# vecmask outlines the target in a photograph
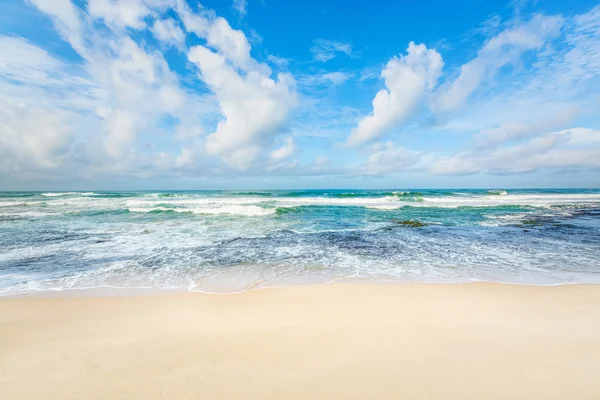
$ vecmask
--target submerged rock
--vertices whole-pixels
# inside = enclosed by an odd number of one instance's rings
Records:
[[[420,221],[412,220],[401,220],[403,221],[397,220],[392,220],[392,222],[393,222],[400,225],[411,227],[421,227],[426,226],[429,224]]]
[[[523,220],[518,224],[517,223],[516,227],[521,228],[527,231],[533,228],[537,228],[545,226],[543,222],[539,220]]]
[[[539,221],[533,220],[523,220],[522,222],[521,220],[521,225],[525,225],[536,226],[541,225],[543,224]]]

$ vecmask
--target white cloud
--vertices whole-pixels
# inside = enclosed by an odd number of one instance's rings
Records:
[[[466,153],[462,153],[449,157],[440,158],[430,166],[430,173],[449,175],[456,174],[473,174],[482,172],[493,173],[513,173],[530,172],[544,168],[560,168],[581,167],[596,168],[600,167],[600,131],[586,128],[575,128],[546,134],[532,139],[524,143],[508,147],[504,147],[489,151],[481,151]]]
[[[233,7],[235,11],[239,13],[240,16],[245,16],[247,13],[247,0],[233,0]]]
[[[257,62],[250,54],[251,47],[243,31],[233,29],[225,19],[209,15],[195,14],[184,4],[179,4],[178,11],[186,28],[207,41],[207,46],[195,46],[189,50],[188,59],[198,66],[201,78],[216,96],[223,118],[217,125],[216,130],[206,138],[206,150],[211,155],[220,155],[230,167],[240,170],[248,169],[268,146],[286,121],[290,112],[297,104],[295,81],[289,73],[279,73],[275,79],[271,78],[272,72],[267,64]]]
[[[138,124],[142,122],[135,113],[130,112],[126,110],[112,110],[104,117],[107,134],[105,141],[105,146],[106,150],[112,157],[117,158],[123,156],[126,151],[130,149],[131,144],[135,138]]]
[[[579,146],[600,145],[600,130],[593,129],[587,128],[572,128],[557,132],[559,134],[568,137],[568,144],[575,146]]]
[[[245,34],[240,30],[234,30],[224,18],[220,17],[205,16],[192,13],[187,6],[181,6],[179,12],[183,22],[187,30],[206,40],[208,47],[213,49],[236,67],[243,70],[251,68],[262,70],[265,73],[269,74],[270,70],[266,64],[257,63],[250,55],[251,46]]]
[[[392,58],[386,65],[381,74],[386,87],[378,92],[373,101],[373,112],[359,121],[358,125],[352,132],[347,142],[351,145],[356,145],[376,139],[388,130],[405,122],[411,115],[425,94],[434,88],[441,73],[443,62],[441,56],[433,49],[427,49],[424,44],[416,45],[411,41],[407,50],[407,54]]]
[[[107,133],[106,148],[113,157],[118,157],[124,154],[135,138],[137,133],[148,128],[164,114],[177,115],[187,101],[185,92],[179,87],[176,76],[170,70],[162,55],[158,52],[148,53],[127,36],[115,42],[111,49],[109,60],[103,57],[92,60],[91,72],[104,91],[103,101],[107,110],[105,119],[106,123],[105,128]]]
[[[531,20],[524,24],[516,25],[501,32],[487,41],[479,51],[477,57],[460,67],[460,73],[456,79],[439,90],[433,105],[434,109],[439,112],[449,111],[457,109],[464,105],[468,97],[480,87],[484,81],[492,79],[503,66],[517,62],[524,53],[528,51],[541,49],[549,38],[554,37],[559,34],[563,21],[562,17],[556,16],[535,15]]]
[[[153,34],[158,40],[167,44],[172,45],[176,47],[183,47],[185,40],[185,34],[182,30],[179,25],[173,18],[168,18],[164,20],[156,20],[153,25],[151,30]]]
[[[267,58],[272,64],[280,68],[287,68],[288,64],[289,64],[289,60],[283,57],[281,57],[273,55],[269,55]]]
[[[324,156],[320,156],[315,160],[314,165],[316,167],[321,167],[326,166],[329,162],[329,161],[328,157]]]
[[[77,52],[82,53],[86,50],[81,39],[82,31],[82,25],[80,19],[80,10],[72,4],[71,0],[26,0],[32,5],[51,18],[57,30],[62,37],[71,44],[71,45]]]
[[[479,65],[483,74],[476,76],[474,90],[463,91],[467,96],[479,89],[481,94],[476,101],[467,102],[467,97],[460,95],[450,100],[448,110],[467,105],[443,125],[455,135],[471,134],[478,144],[472,151],[464,151],[438,159],[431,166],[431,172],[442,174],[503,173],[529,172],[544,168],[597,168],[596,158],[600,157],[597,131],[585,128],[564,129],[577,121],[597,114],[600,98],[597,93],[600,88],[600,5],[587,12],[570,18],[539,16],[520,24],[513,23],[483,46],[477,58],[465,65]],[[443,88],[442,95],[448,95],[453,84],[458,93],[467,86],[460,86],[458,78]],[[494,75],[499,82],[492,90],[482,90]],[[498,69],[507,64],[513,64],[514,69],[498,73]],[[523,57],[524,52],[530,52],[527,58]],[[587,145],[578,145],[585,141]]]
[[[55,10],[48,0],[32,0],[32,4],[51,17],[57,29],[84,61],[67,66],[38,47],[30,45],[20,39],[0,38],[0,47],[10,51],[0,53],[0,86],[10,97],[11,103],[5,107],[5,119],[2,142],[23,160],[28,156],[35,156],[40,167],[54,168],[74,162],[73,144],[77,143],[78,152],[86,156],[87,171],[109,175],[113,173],[137,173],[147,176],[153,168],[192,171],[218,156],[233,169],[292,167],[292,163],[273,166],[272,162],[283,161],[296,149],[293,140],[270,154],[274,138],[278,135],[290,112],[297,104],[294,78],[285,72],[274,76],[268,65],[255,61],[250,54],[250,44],[242,31],[232,29],[227,21],[202,8],[193,13],[183,0],[91,1],[85,9],[80,9],[67,0],[62,10]],[[160,52],[146,49],[144,43],[133,40],[127,28],[148,30],[161,42],[183,48],[186,34],[181,28],[178,19],[184,27],[206,41],[206,46],[198,46],[189,51],[189,59],[198,66],[201,77],[214,94],[193,94],[184,89]],[[179,156],[146,146],[151,136],[164,134],[183,142]],[[24,134],[32,127],[24,122],[36,116],[46,122],[46,131],[40,130],[49,140],[36,139],[35,134]],[[217,128],[206,138],[201,137],[206,130],[206,121]],[[96,29],[100,22],[112,29],[99,35]],[[176,14],[163,14],[170,7]],[[164,120],[172,121],[164,128]]]
[[[365,68],[364,68],[360,71],[358,81],[362,82],[370,80],[379,78],[381,73],[381,67],[367,67]]]
[[[92,103],[97,89],[77,68],[73,68],[23,39],[14,37],[0,37],[0,156],[8,171],[15,168],[19,170],[38,168],[49,169],[57,167],[68,158],[75,130],[81,123],[79,112],[88,108]]]
[[[474,57],[437,89],[443,63],[438,51],[411,43],[406,54],[393,58],[383,67],[364,66],[355,70],[320,70],[294,60],[269,55],[265,48],[257,48],[258,33],[233,29],[228,21],[196,3],[192,8],[186,0],[25,0],[51,20],[58,35],[77,52],[53,55],[56,43],[0,35],[0,181],[64,179],[124,176],[135,177],[163,177],[333,175],[386,175],[403,171],[442,174],[509,174],[547,168],[600,168],[600,135],[594,124],[600,99],[600,6],[574,17],[536,15],[530,19],[503,23],[496,18],[481,34],[490,36]],[[424,104],[431,104],[433,128],[415,123],[409,149],[389,142],[368,146],[366,152],[357,152],[335,144],[367,145],[425,112]],[[370,115],[349,106],[333,86],[359,82],[362,89],[379,75],[385,86],[376,94]],[[315,40],[311,49],[315,61],[325,62],[339,56],[356,55],[348,41]],[[303,154],[315,157],[314,163],[302,164],[295,159],[297,137],[303,137]],[[190,63],[171,63],[162,53],[170,45],[183,53],[167,52],[168,57],[187,56]],[[186,51],[187,34],[195,34],[200,45]],[[317,152],[335,155],[332,166]],[[273,73],[280,71],[298,71],[297,81],[288,73]],[[254,58],[255,53],[267,58],[266,64]],[[585,123],[589,128],[567,128]],[[157,40],[146,40],[152,34]]]
[[[91,85],[91,81],[81,76],[81,71],[77,68],[71,68],[64,62],[52,56],[46,51],[28,42],[23,38],[0,36],[0,81],[13,82],[18,82],[20,87],[35,86],[41,89],[60,88],[64,89],[68,88],[72,89],[86,87]],[[87,90],[92,90],[88,87]]]
[[[214,13],[201,7],[200,4],[196,6],[201,8],[196,12],[192,11],[185,0],[175,0],[175,9],[183,24],[186,31],[194,33],[200,37],[206,37],[211,24],[210,21],[216,17]]]
[[[347,56],[351,56],[353,51],[351,42],[345,41],[341,41],[322,39],[317,39],[313,41],[313,44],[310,50],[313,55],[314,60],[321,62],[325,62],[335,58],[338,53],[341,53]]]
[[[270,78],[270,67],[256,63],[242,75],[232,66],[228,64],[226,57],[203,46],[194,46],[189,53],[188,58],[197,65],[204,80],[215,94],[225,119],[218,123],[216,131],[207,138],[206,148],[209,153],[223,155],[225,160],[233,167],[244,169],[259,155],[262,146],[269,143],[285,121],[289,113],[297,104],[293,77],[288,74],[279,74],[276,81]]]
[[[344,83],[353,77],[353,74],[351,73],[339,71],[334,71],[336,72],[332,72],[326,73],[320,76],[321,79],[325,81],[329,81],[331,84],[336,85],[340,85]]]
[[[285,142],[280,148],[276,149],[271,152],[271,159],[276,162],[279,162],[287,158],[294,153],[296,147],[292,137],[288,137]]]
[[[558,45],[548,47],[546,51],[538,53],[534,69],[535,76],[523,90],[524,93],[533,93],[543,91],[545,96],[550,98],[559,97],[563,99],[566,97],[579,98],[596,89],[591,83],[597,86],[599,82],[600,60],[600,5],[587,12],[576,16],[564,24],[563,35]]]
[[[226,58],[236,66],[243,69],[249,67],[249,63],[253,61],[250,55],[250,45],[246,37],[242,31],[232,29],[228,22],[223,18],[218,18],[212,22],[208,31],[208,35],[205,37],[210,47],[217,50],[218,53]]]
[[[534,120],[530,122],[522,121],[509,122],[503,123],[496,127],[488,128],[482,130],[473,137],[479,140],[479,147],[485,147],[494,146],[509,140],[514,140],[532,137],[547,132],[552,129],[565,126],[573,121],[581,112],[580,108],[576,106],[566,106],[556,113],[540,119]]]
[[[88,12],[92,17],[103,20],[107,26],[117,29],[121,29],[125,27],[136,29],[142,29],[146,27],[146,23],[145,18],[151,15],[155,15],[158,10],[163,10],[172,6],[172,0],[88,0]]]
[[[263,39],[261,35],[255,30],[254,29],[250,29],[247,34],[247,41],[253,45],[258,45],[262,43]]]
[[[40,107],[31,107],[0,96],[0,157],[7,161],[12,161],[13,166],[24,164],[36,165],[43,168],[54,168],[61,164],[64,155],[70,143],[72,132],[71,127],[65,124],[65,118],[69,112],[55,109],[51,110]]]
[[[183,23],[186,30],[207,41],[207,46],[215,50],[218,54],[224,57],[236,67],[243,69],[251,67],[260,67],[250,55],[251,46],[245,34],[240,30],[233,29],[227,21],[221,17],[217,17],[212,13],[202,9],[200,13],[192,12],[185,1],[179,0],[176,7],[177,12]]]
[[[419,153],[403,148],[395,146],[395,144],[389,141],[387,143],[375,146],[372,152],[367,158],[364,164],[360,168],[361,174],[372,175],[381,175],[397,173],[415,165],[419,160]]]
[[[202,121],[199,114],[211,112],[210,100],[186,92],[180,85],[177,75],[171,71],[162,54],[157,51],[147,51],[122,31],[98,35],[90,17],[67,1],[59,7],[51,7],[45,0],[36,0],[31,3],[50,16],[61,35],[83,59],[83,63],[60,61],[43,50],[18,38],[0,37],[0,70],[4,79],[0,78],[0,86],[7,99],[3,140],[9,141],[22,163],[27,163],[24,155],[36,156],[36,163],[48,168],[55,168],[75,162],[78,155],[73,153],[73,147],[86,154],[89,170],[95,169],[94,163],[106,165],[103,172],[138,168],[135,164],[145,162],[136,150],[138,134],[153,134],[160,131],[159,122],[167,116],[178,122],[172,129],[178,138],[194,137],[201,131]],[[45,122],[44,128],[32,129],[28,118]],[[165,7],[165,2],[154,0],[144,1],[144,6]],[[98,2],[107,7],[122,7],[126,3]],[[135,19],[128,19],[117,13],[115,19],[123,18],[133,24]],[[35,136],[43,133],[47,140]],[[107,157],[114,160],[107,164]],[[37,143],[35,150],[32,143]]]
[[[300,77],[299,84],[306,86],[317,86],[321,85],[328,86],[337,86],[341,85],[345,83],[354,77],[354,74],[350,72],[338,71],[334,71],[332,72],[324,72],[316,74],[308,75]]]

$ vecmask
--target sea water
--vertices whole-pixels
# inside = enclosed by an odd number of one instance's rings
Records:
[[[0,295],[52,290],[96,288],[100,287],[174,289],[223,293],[273,286],[332,282],[340,280],[415,283],[438,283],[484,281],[542,285],[574,283],[600,283],[600,190],[457,190],[307,190],[247,191],[79,192],[0,192]]]

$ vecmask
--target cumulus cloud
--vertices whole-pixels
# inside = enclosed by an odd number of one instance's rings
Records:
[[[90,80],[78,75],[80,71],[67,65],[45,51],[20,38],[12,37],[0,37],[0,157],[3,161],[4,171],[19,170],[36,168],[49,169],[59,166],[68,156],[75,129],[81,122],[79,111],[87,108],[97,89]]]
[[[280,148],[276,149],[271,152],[271,157],[274,161],[278,162],[283,160],[287,158],[294,153],[295,149],[296,149],[295,144],[292,137],[286,139],[284,144]]]
[[[291,109],[295,107],[297,102],[294,87],[294,81],[290,74],[278,74],[276,81],[270,78],[270,68],[264,64],[259,64],[243,71],[244,75],[240,74],[233,66],[228,63],[226,57],[203,46],[194,46],[189,53],[189,59],[197,65],[204,80],[215,94],[224,117],[218,124],[215,132],[208,136],[205,147],[209,153],[223,155],[225,160],[232,166],[242,169],[246,168],[259,154],[262,146],[274,136],[285,121]]]
[[[67,62],[56,58],[40,48],[19,38],[0,37],[0,86],[4,95],[4,121],[2,138],[7,148],[11,148],[13,157],[21,163],[48,168],[57,168],[82,162],[84,157],[89,171],[95,168],[94,163],[106,164],[106,157],[114,159],[103,172],[136,168],[132,162],[145,163],[140,154],[135,152],[135,141],[140,133],[147,134],[160,131],[160,123],[165,118],[171,118],[178,125],[171,128],[178,132],[187,127],[191,132],[202,126],[199,112],[211,112],[211,101],[186,92],[160,52],[146,50],[117,27],[137,27],[143,16],[165,7],[165,2],[155,0],[124,2],[97,1],[88,5],[88,9],[95,10],[95,15],[88,14],[67,0],[59,4],[42,0],[32,0],[30,4],[49,16],[61,37],[79,54],[83,62]],[[98,35],[94,26],[101,22],[114,28],[113,34],[105,33]],[[31,121],[44,124],[34,129]],[[147,11],[130,11],[137,7]]]
[[[146,25],[145,18],[159,10],[163,10],[171,5],[171,0],[88,0],[87,11],[94,18],[103,20],[107,26],[117,29],[121,29],[126,27],[134,29],[143,29]]]
[[[153,25],[151,30],[156,39],[166,44],[171,45],[177,47],[182,47],[185,42],[185,34],[182,30],[179,25],[173,18],[168,18],[163,20],[156,20]]]
[[[201,168],[204,174],[226,173],[215,161],[222,160],[230,171],[293,168],[295,163],[285,161],[296,149],[291,137],[281,148],[273,150],[273,143],[297,102],[294,78],[288,73],[273,74],[268,65],[257,61],[250,54],[251,47],[245,34],[232,28],[226,20],[201,6],[195,11],[183,0],[91,0],[80,7],[68,0],[29,0],[30,4],[51,19],[57,32],[81,56],[81,61],[61,61],[44,50],[19,38],[0,36],[0,82],[2,110],[0,129],[1,155],[7,155],[2,161],[22,170],[69,168],[81,174],[148,176],[167,173],[190,173]],[[145,42],[134,39],[131,29],[150,32],[161,44],[185,49],[186,31],[204,40],[206,44],[192,48],[186,55],[198,68],[200,91],[191,91],[180,82],[181,78],[172,70],[159,49],[150,50]],[[181,142],[179,154],[172,150],[167,152],[153,144],[160,134]],[[34,129],[33,121],[42,121],[45,126]]]
[[[215,50],[219,55],[223,57],[236,68],[246,69],[252,67],[261,67],[250,55],[251,46],[245,34],[240,30],[236,30],[231,27],[227,20],[221,17],[216,17],[213,13],[202,10],[198,13],[193,12],[184,0],[178,0],[176,8],[178,13],[183,23],[186,30],[207,41],[207,45]],[[269,68],[265,64],[264,67]]]
[[[49,110],[39,107],[29,107],[21,103],[15,102],[5,98],[0,98],[0,153],[5,161],[22,161],[13,164],[13,166],[25,163],[44,168],[53,168],[60,165],[65,153],[65,149],[69,146],[72,133],[71,127],[65,124],[66,111],[58,110]],[[28,133],[24,137],[19,136],[24,132]],[[22,160],[14,160],[15,157]]]
[[[313,55],[314,60],[321,62],[325,62],[330,60],[336,57],[339,53],[344,54],[348,56],[352,55],[353,50],[352,48],[352,44],[348,41],[320,39],[313,40],[313,44],[310,50]]]
[[[410,42],[406,53],[390,59],[385,66],[362,65],[355,70],[326,69],[296,62],[293,53],[286,59],[268,54],[255,31],[236,29],[210,9],[184,0],[26,0],[26,4],[50,19],[54,30],[75,52],[66,52],[33,34],[30,42],[13,33],[0,37],[0,182],[4,182],[91,179],[99,177],[195,177],[220,176],[381,175],[424,171],[435,174],[509,174],[551,168],[567,171],[600,168],[600,136],[594,118],[600,105],[600,5],[579,15],[565,17],[540,15],[503,22],[497,18],[477,36],[488,36],[474,56],[439,83],[444,62],[436,50]],[[333,86],[358,84],[363,92],[379,75],[383,85],[375,90],[370,114],[350,106],[344,91]],[[354,56],[351,42],[317,39],[310,48],[314,61],[325,63],[336,57]],[[409,146],[385,142],[372,145],[393,129],[400,129],[415,117],[432,122],[432,126],[415,124]],[[295,159],[298,137],[302,137],[303,157],[314,157],[313,163]],[[349,145],[366,146],[366,152],[335,146],[345,140]],[[246,2],[237,2],[239,15],[245,14]]]
[[[258,62],[249,55],[251,47],[243,32],[232,29],[225,19],[219,18],[204,22],[201,17],[191,18],[183,18],[185,24],[199,36],[206,39],[207,46],[196,46],[190,49],[187,58],[198,67],[202,79],[216,96],[223,118],[217,125],[216,130],[206,138],[206,149],[209,154],[222,156],[229,166],[238,169],[247,169],[270,144],[286,120],[290,112],[297,104],[294,78],[288,73],[280,73],[273,79],[270,67],[266,64]],[[184,9],[184,13],[190,12]]]
[[[441,73],[443,65],[442,57],[433,49],[429,49],[423,44],[417,45],[411,41],[407,49],[407,54],[392,58],[386,65],[381,74],[386,87],[378,92],[373,100],[373,110],[371,114],[361,119],[348,139],[348,144],[355,145],[374,140],[393,127],[403,124],[411,115],[425,94],[434,88]]]

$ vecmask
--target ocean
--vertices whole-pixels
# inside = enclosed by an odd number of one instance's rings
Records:
[[[0,192],[0,295],[88,288],[136,288],[173,289],[217,293],[228,293],[275,286],[325,283],[334,281],[420,283],[451,283],[483,281],[538,285],[600,283],[600,189],[453,190],[319,190],[68,192]]]

